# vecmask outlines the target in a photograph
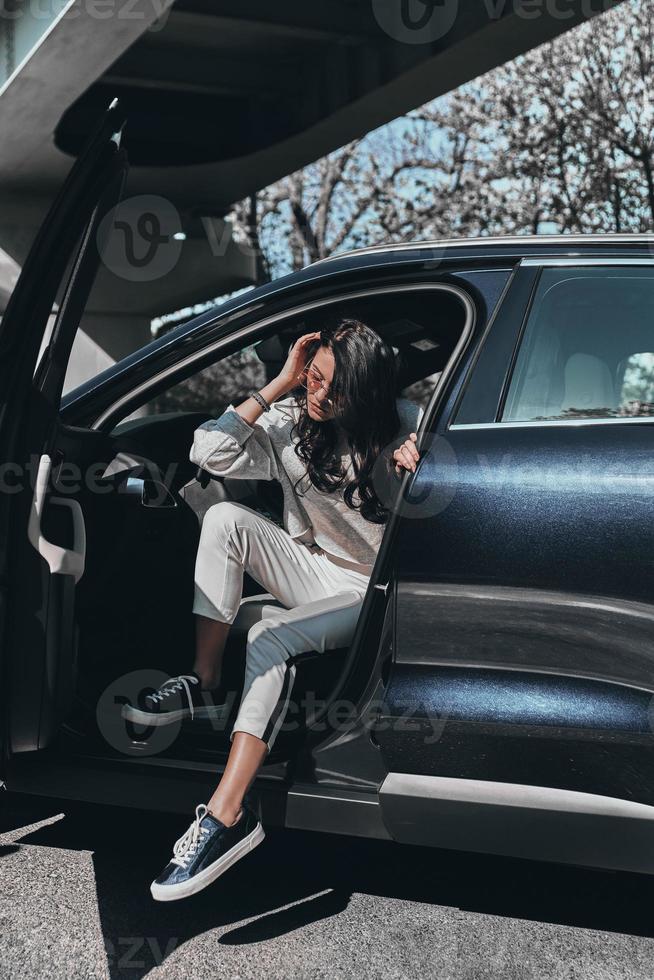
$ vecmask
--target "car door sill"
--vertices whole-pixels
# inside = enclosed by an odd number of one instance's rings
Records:
[[[498,854],[531,859],[654,874],[654,806],[617,798],[556,788],[460,778],[390,772],[381,786],[379,796],[384,819],[394,839],[402,842],[437,846],[449,849]]]
[[[186,814],[208,798],[216,782],[216,764],[165,759],[127,759],[79,757],[30,754],[17,756],[11,760],[7,781],[10,791],[60,800],[72,800],[96,804]],[[255,785],[255,795],[260,800],[263,822],[271,826],[385,839],[391,837],[383,823],[377,792],[343,787],[325,787],[314,784],[295,784],[290,789],[285,780],[285,766],[279,766],[259,776]]]

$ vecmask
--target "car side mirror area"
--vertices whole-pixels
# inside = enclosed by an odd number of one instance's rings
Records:
[[[142,489],[141,502],[144,507],[163,509],[161,508],[169,509],[176,508],[178,505],[176,498],[170,490],[163,482],[149,478],[142,479]]]

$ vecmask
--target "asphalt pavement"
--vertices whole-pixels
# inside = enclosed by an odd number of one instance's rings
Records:
[[[612,980],[654,977],[654,879],[630,874],[609,873],[300,832],[270,830],[261,846],[205,891],[181,903],[157,904],[150,898],[149,883],[167,861],[172,844],[190,822],[176,817],[3,796],[0,800],[0,976],[4,980],[40,978],[196,978],[358,978],[437,978],[441,980],[568,978]]]

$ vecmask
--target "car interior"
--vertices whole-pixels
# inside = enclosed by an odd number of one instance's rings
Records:
[[[112,456],[100,475],[101,492],[79,491],[87,532],[86,570],[77,586],[75,599],[76,695],[68,721],[68,731],[99,740],[95,709],[100,694],[115,679],[136,669],[153,668],[175,675],[192,669],[194,641],[193,590],[195,555],[203,516],[211,505],[223,499],[237,499],[281,523],[281,488],[274,482],[221,479],[198,470],[188,459],[194,430],[201,422],[217,417],[228,404],[243,400],[254,385],[261,385],[278,373],[292,344],[301,334],[318,328],[326,303],[313,313],[287,317],[247,349],[184,377],[145,404],[128,406],[131,413],[107,432]],[[449,291],[419,290],[377,295],[338,308],[369,323],[393,346],[397,356],[399,394],[427,405],[464,329],[467,314],[459,298]],[[232,721],[238,707],[248,629],[262,614],[262,606],[277,601],[247,575],[243,600],[224,655],[224,675],[234,693]],[[307,689],[325,699],[335,685],[348,650],[307,656],[297,673],[294,697],[299,701]],[[188,724],[167,754],[215,757],[226,750],[230,724],[222,734],[206,722]],[[289,737],[282,729],[274,750],[275,757],[283,753]],[[133,733],[134,742],[148,738],[146,733]]]
[[[654,356],[648,312],[652,307],[652,285],[650,280],[633,278],[628,284],[624,277],[604,279],[577,277],[556,284],[545,293],[528,326],[502,421],[557,420],[589,417],[606,418],[633,415],[650,416],[654,414]]]

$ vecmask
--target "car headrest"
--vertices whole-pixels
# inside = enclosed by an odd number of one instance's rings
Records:
[[[255,350],[258,358],[265,364],[274,364],[279,363],[283,364],[286,358],[286,353],[288,345],[284,346],[279,335],[273,335],[265,339],[256,343]]]
[[[425,341],[425,345],[417,346],[412,344],[400,350],[397,356],[398,368],[398,389],[401,390],[442,370],[446,359],[444,352],[440,344]]]
[[[400,349],[394,347],[398,369],[398,389],[400,390],[441,370],[444,365],[444,353],[439,343],[428,339],[421,339],[416,342],[406,344]],[[280,369],[286,360],[287,352],[294,339],[293,337],[274,335],[254,345],[257,356],[272,373]]]
[[[593,409],[614,408],[616,399],[611,373],[606,363],[595,355],[583,353],[576,353],[567,359],[564,370],[564,394],[561,407],[562,412],[576,409],[585,411]]]

